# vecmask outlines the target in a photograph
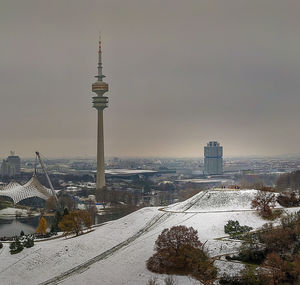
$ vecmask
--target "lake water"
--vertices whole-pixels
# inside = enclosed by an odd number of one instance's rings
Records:
[[[19,235],[22,229],[25,234],[30,234],[34,233],[38,225],[40,217],[36,216],[37,217],[16,218],[9,219],[7,218],[1,219],[0,217],[0,237],[6,236],[7,237],[12,236]]]
[[[37,227],[38,227],[40,216],[35,217],[15,218],[7,219],[9,218],[0,218],[0,237],[5,237],[3,236],[9,237],[19,235],[22,230],[26,234],[30,234],[35,233]],[[96,215],[95,224],[100,224],[109,221],[118,219],[130,213],[126,211],[115,210],[108,212],[104,215]],[[47,215],[46,220],[49,226],[51,224],[51,220],[54,217],[48,217]]]

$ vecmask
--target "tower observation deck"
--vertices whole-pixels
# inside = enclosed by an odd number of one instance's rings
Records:
[[[103,110],[108,107],[108,97],[104,96],[104,93],[108,91],[108,84],[103,81],[104,76],[102,72],[102,59],[101,40],[99,40],[98,61],[98,74],[94,77],[98,78],[96,82],[92,84],[92,91],[96,93],[96,96],[92,97],[93,101],[93,107],[97,110],[98,114],[97,138],[97,171],[96,188],[99,189],[103,188],[105,186],[104,153],[104,145],[103,122]]]

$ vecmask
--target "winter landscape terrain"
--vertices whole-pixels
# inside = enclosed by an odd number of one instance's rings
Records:
[[[1,284],[15,285],[20,284],[73,284],[131,284],[135,285],[145,284],[154,274],[148,271],[146,267],[146,260],[153,254],[155,241],[163,229],[178,225],[192,226],[198,231],[198,235],[201,242],[206,242],[205,248],[211,257],[218,257],[215,264],[221,274],[222,272],[233,273],[241,269],[244,265],[234,262],[225,261],[224,255],[228,253],[234,253],[241,244],[237,241],[229,240],[224,232],[224,225],[229,220],[238,220],[241,225],[247,225],[257,229],[267,222],[259,217],[256,212],[251,209],[251,202],[257,190],[241,190],[215,189],[201,192],[188,200],[162,208],[153,207],[149,208],[144,208],[120,219],[103,224],[95,228],[90,232],[78,237],[60,237],[46,241],[36,242],[34,247],[24,249],[21,253],[14,255],[9,254],[9,244],[4,242],[4,246],[0,251],[0,270]],[[176,276],[179,284],[200,284],[199,281],[188,277]],[[162,284],[165,276],[156,274],[158,281]],[[290,208],[289,211],[295,211],[299,208]]]

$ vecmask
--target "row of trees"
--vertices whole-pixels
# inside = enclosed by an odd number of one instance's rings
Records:
[[[287,189],[296,190],[300,189],[300,170],[297,171],[280,175],[276,183],[278,191],[283,191]]]
[[[263,187],[262,190],[258,191],[251,204],[252,208],[257,210],[262,217],[268,219],[274,219],[280,216],[281,211],[279,209],[273,210],[277,202],[284,207],[295,207],[300,206],[300,191],[284,192],[281,193],[276,196],[274,190],[274,189],[267,187]]]
[[[75,234],[77,236],[82,233],[84,228],[85,228],[89,229],[92,225],[92,221],[90,213],[88,211],[78,210],[67,212],[69,211],[65,210],[63,215],[60,218],[58,222],[58,229],[64,232],[64,236],[65,235]],[[44,236],[47,232],[48,227],[46,219],[43,217],[40,218],[39,224],[35,232],[39,235]]]
[[[279,193],[280,192],[288,190],[299,190],[300,188],[300,170],[299,170],[289,173],[282,174],[278,177],[277,175],[268,175],[270,174],[262,175],[244,175],[240,177],[235,177],[235,180],[239,180],[239,185],[240,185],[242,189],[248,189],[252,188],[255,189],[259,189],[265,185],[276,185],[276,189]]]
[[[141,198],[141,194],[139,193],[135,193],[127,191],[112,190],[108,190],[105,186],[101,191],[96,191],[96,200],[108,203],[108,202],[114,204],[118,204],[121,202],[125,203],[128,205],[133,206],[137,206]]]

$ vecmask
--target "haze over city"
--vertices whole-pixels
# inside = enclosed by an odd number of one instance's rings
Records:
[[[1,143],[0,156],[5,157],[12,148],[23,157],[33,156],[36,149],[48,156],[96,156],[96,113],[91,104],[91,85],[97,72],[97,44],[99,31],[102,35],[103,70],[110,88],[107,94],[109,98],[109,108],[104,111],[105,156],[163,156],[198,157],[203,156],[203,146],[210,140],[220,141],[224,147],[224,156],[243,155],[275,155],[298,152],[300,135],[298,131],[300,95],[299,78],[300,74],[299,1],[260,0],[246,1],[181,1],[177,0],[157,1],[120,0],[100,1],[11,1],[1,1],[0,18],[1,50],[0,55],[0,80],[1,92],[0,121]]]
[[[105,285],[233,285],[273,285],[300,284],[300,161],[299,140],[300,72],[299,1],[261,0],[126,0],[0,0],[0,133],[0,285],[56,285],[100,284]]]

